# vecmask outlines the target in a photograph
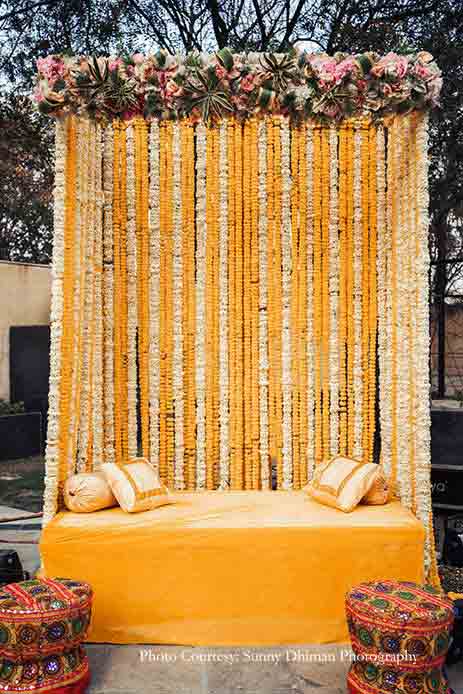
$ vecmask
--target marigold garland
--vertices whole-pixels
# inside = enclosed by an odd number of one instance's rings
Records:
[[[195,269],[194,178],[195,174],[194,149],[194,133],[191,121],[186,121],[181,125],[182,149],[181,159],[182,173],[182,195],[183,251],[183,324],[184,328],[183,343],[183,377],[184,399],[184,467],[185,485],[187,489],[195,489],[196,444],[195,440],[196,426],[195,397],[196,393],[195,382]]]
[[[306,469],[307,479],[311,479],[315,464],[315,442],[316,438],[315,431],[315,376],[314,372],[315,364],[314,299],[313,295],[314,283],[314,202],[313,188],[314,174],[314,129],[313,124],[309,122],[306,129],[306,164],[307,186],[307,224],[306,228],[307,250],[307,261],[306,265],[307,271],[306,313],[307,321],[307,448]],[[303,471],[301,485],[306,482]]]
[[[148,189],[148,177],[149,173],[148,164],[147,129],[146,123],[141,119],[135,119],[135,170],[136,192],[136,229],[137,251],[137,304],[138,326],[138,351],[140,390],[141,449],[144,456],[149,458],[150,452],[149,397],[150,388],[149,357],[149,343],[150,339],[149,330],[150,313],[149,306],[149,235],[148,218],[149,212]]]
[[[252,476],[251,485],[252,489],[260,489],[261,470],[259,452],[260,430],[259,401],[259,230],[260,202],[259,198],[258,123],[253,118],[250,122],[250,145],[251,165],[250,169],[251,181],[251,217],[250,261],[251,279],[250,295],[251,303],[251,425],[252,457]]]
[[[271,273],[273,277],[273,290],[272,294],[273,304],[269,309],[273,314],[273,354],[274,360],[272,365],[273,371],[273,385],[274,405],[273,420],[271,424],[275,431],[275,457],[277,472],[277,489],[283,488],[284,480],[282,448],[283,450],[283,427],[282,418],[283,414],[282,393],[282,269],[282,193],[281,146],[281,119],[274,116],[273,121],[273,212],[274,216],[273,237],[273,263],[271,269]]]
[[[438,583],[432,542],[429,452],[427,377],[421,377],[420,363],[428,351],[426,300],[428,288],[426,148],[426,120],[413,114],[382,125],[350,120],[337,130],[307,122],[296,128],[279,116],[241,123],[231,118],[208,130],[200,123],[151,123],[148,134],[144,119],[114,123],[103,132],[98,124],[68,119],[57,135],[51,367],[45,522],[54,514],[59,487],[71,471],[96,467],[111,457],[122,465],[137,444],[135,409],[140,408],[142,450],[160,467],[162,478],[175,488],[264,488],[271,485],[270,460],[278,488],[300,488],[312,474],[313,465],[336,451],[373,460],[376,422],[376,382],[378,378],[382,461],[393,489],[426,526],[426,568],[430,581]],[[138,375],[134,338],[138,332]]]
[[[321,429],[322,445],[322,458],[327,460],[330,456],[330,373],[329,369],[330,363],[330,313],[329,290],[330,268],[329,240],[330,206],[330,152],[329,129],[324,126],[321,130],[321,198],[320,204],[321,210],[321,321],[320,352],[322,415]]]
[[[297,317],[298,329],[298,346],[299,394],[298,398],[299,404],[299,461],[297,467],[299,473],[295,477],[293,486],[297,489],[303,486],[307,480],[308,430],[308,382],[307,343],[308,339],[307,320],[307,298],[308,294],[307,283],[307,193],[308,189],[307,174],[307,162],[306,125],[302,124],[298,132],[298,183],[299,187],[298,202],[299,230],[298,254],[299,254],[297,269],[298,281],[298,313]]]
[[[347,386],[347,289],[347,259],[348,255],[347,240],[347,200],[348,150],[347,128],[344,123],[339,130],[339,253],[339,314],[338,335],[339,345],[338,349],[339,357],[339,453],[345,457],[347,450],[348,405]]]
[[[319,127],[315,127],[313,133],[314,142],[313,155],[313,286],[313,316],[314,324],[313,328],[314,340],[314,380],[315,430],[314,434],[315,440],[315,464],[319,464],[323,459],[323,449],[322,380],[323,365],[322,358],[323,312],[323,293],[322,276],[323,264],[322,255],[323,251],[322,244],[322,199],[321,195],[322,169],[322,156],[321,131]]]
[[[150,309],[149,330],[149,420],[150,459],[153,465],[159,466],[159,420],[160,398],[160,244],[160,229],[161,225],[160,212],[160,131],[158,122],[154,121],[150,126],[149,141],[150,154],[149,159],[149,256],[149,305]]]
[[[114,255],[115,251],[113,241],[113,180],[114,156],[113,127],[107,127],[104,132],[103,173],[104,198],[103,213],[103,284],[104,288],[103,305],[103,393],[104,412],[103,416],[104,460],[111,463],[115,461],[115,415],[114,411],[115,387],[114,362],[115,346],[114,342],[115,326],[114,300]]]
[[[291,235],[292,246],[291,250],[293,266],[297,271],[291,273],[291,375],[292,397],[292,451],[293,485],[296,489],[300,488],[301,467],[301,426],[300,407],[301,393],[300,389],[301,381],[300,369],[302,362],[300,351],[300,334],[301,330],[300,321],[300,273],[303,264],[300,260],[299,254],[302,235],[300,235],[300,218],[299,214],[301,198],[304,198],[300,184],[300,163],[299,159],[300,151],[299,141],[300,137],[300,129],[293,129],[291,135],[291,174],[292,178],[291,213],[291,222],[292,226]]]

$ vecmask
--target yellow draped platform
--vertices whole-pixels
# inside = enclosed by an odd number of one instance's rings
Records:
[[[344,593],[357,582],[376,579],[423,580],[424,529],[420,522],[396,501],[382,507],[359,507],[349,515],[317,504],[300,492],[231,492],[178,493],[172,496],[176,503],[148,512],[129,516],[117,508],[86,515],[60,511],[43,532],[41,546],[45,574],[88,580],[95,590],[94,618],[89,640],[116,643],[152,643],[206,645],[263,645],[344,642],[348,637],[344,614]]]

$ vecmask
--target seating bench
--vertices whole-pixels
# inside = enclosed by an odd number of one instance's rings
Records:
[[[41,551],[45,575],[86,580],[95,588],[94,613],[89,639],[96,642],[210,645],[279,645],[347,642],[348,636],[344,613],[345,592],[359,582],[380,579],[422,581],[424,530],[420,522],[396,501],[383,506],[360,506],[349,514],[317,504],[301,492],[229,491],[224,492],[173,493],[174,504],[131,516],[116,508],[85,515],[61,511],[42,532]]]

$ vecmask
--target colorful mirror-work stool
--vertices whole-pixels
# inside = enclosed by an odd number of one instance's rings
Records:
[[[449,646],[454,618],[452,603],[445,594],[430,586],[407,582],[378,581],[360,584],[349,591],[346,597],[346,612],[352,648],[354,654],[347,680],[349,694],[452,694],[443,667]]]
[[[91,618],[92,590],[88,584],[78,581],[60,578],[55,579],[41,578],[6,585],[0,589],[0,693],[17,694],[84,694],[90,679],[88,661],[82,643],[86,638]]]

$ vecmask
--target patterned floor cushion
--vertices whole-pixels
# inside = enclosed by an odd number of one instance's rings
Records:
[[[7,585],[0,589],[0,692],[19,693],[26,694],[30,693],[79,694],[85,690],[89,680],[88,662],[81,644],[86,638],[91,619],[92,593],[91,587],[85,583],[62,578],[56,579],[41,578]]]
[[[346,609],[348,625],[354,657],[348,676],[348,686],[351,694],[432,694],[449,694],[451,691],[442,670],[449,645],[454,616],[452,602],[442,593],[430,586],[423,586],[409,582],[380,581],[361,584],[348,592],[346,599]]]

